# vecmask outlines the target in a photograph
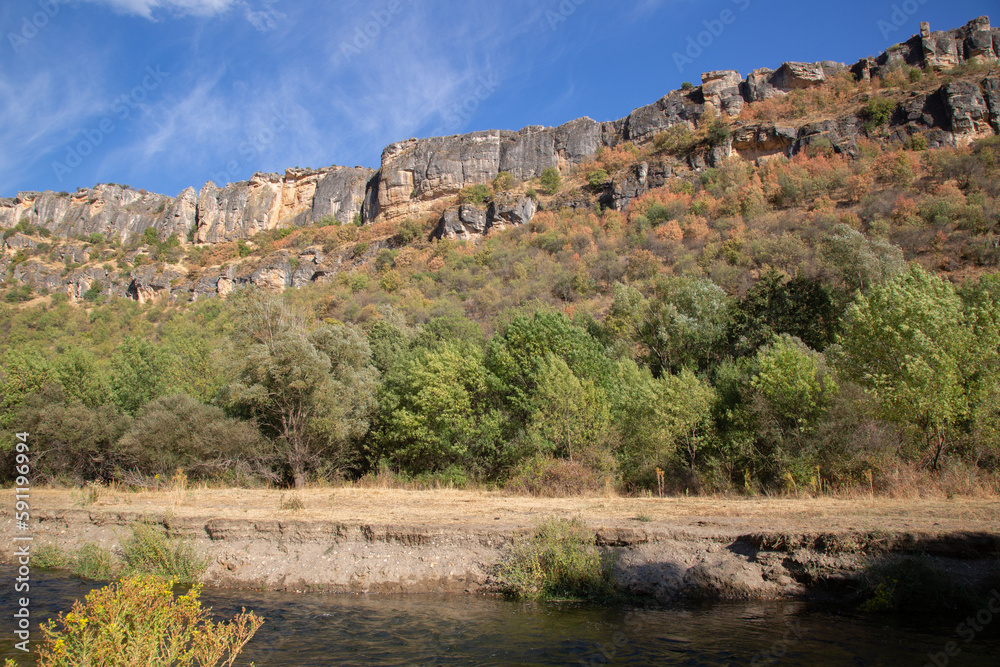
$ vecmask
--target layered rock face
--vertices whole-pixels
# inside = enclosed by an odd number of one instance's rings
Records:
[[[319,221],[329,215],[343,223],[350,223],[362,209],[366,185],[375,171],[361,168],[332,167],[320,170],[288,169],[283,176],[276,174],[256,174],[248,181],[233,183],[220,188],[210,181],[203,187],[197,201],[197,242],[214,243],[250,238],[255,234],[282,226],[298,226]]]
[[[173,236],[202,243],[217,243],[250,238],[256,233],[284,226],[307,224],[331,216],[344,223],[351,223],[361,212],[368,183],[374,173],[372,169],[334,167],[321,170],[288,169],[284,175],[256,173],[250,180],[228,184],[221,188],[208,181],[199,193],[189,187],[174,198],[114,184],[104,184],[72,193],[24,192],[13,198],[0,199],[0,228],[10,228],[22,221],[64,237],[85,237],[98,233],[126,244],[141,236],[150,227],[155,228],[161,241]]]
[[[489,183],[501,172],[509,172],[515,179],[526,180],[540,176],[545,169],[553,167],[565,170],[593,157],[600,147],[614,143],[617,133],[611,123],[599,123],[588,118],[581,118],[555,128],[535,126],[525,128],[517,132],[493,130],[468,134],[400,142],[390,145],[383,151],[381,167],[372,186],[377,192],[377,213],[367,212],[366,220],[379,215],[388,220],[420,216],[431,210],[433,201],[457,193],[467,186]]]
[[[617,121],[601,123],[584,117],[554,128],[533,126],[515,132],[493,130],[460,135],[397,142],[384,149],[379,169],[333,167],[317,170],[288,169],[283,175],[256,173],[250,180],[219,186],[209,181],[198,193],[190,187],[174,198],[112,184],[100,185],[74,193],[26,192],[0,202],[0,228],[9,228],[23,220],[61,236],[87,236],[97,233],[128,243],[153,226],[161,240],[173,235],[205,244],[247,239],[262,231],[317,222],[330,215],[342,223],[422,217],[467,186],[488,183],[503,171],[520,181],[536,178],[550,166],[566,171],[594,157],[600,149],[624,142],[646,143],[671,126],[682,123],[695,128],[705,117],[737,117],[745,105],[822,84],[847,70],[843,64],[786,62],[777,69],[755,69],[744,79],[734,70],[706,72],[699,87],[673,92]],[[1000,82],[987,78],[978,88],[966,81],[953,83],[931,96],[911,100],[901,112],[909,130],[934,128],[930,145],[955,145],[1000,129]],[[988,17],[980,17],[955,30],[932,32],[925,22],[920,34],[874,58],[864,58],[849,69],[858,80],[881,75],[904,64],[938,69],[1000,60],[1000,29],[992,28]],[[860,126],[857,118],[844,118],[804,127],[784,127],[771,124],[745,124],[736,128],[732,142],[692,161],[693,169],[710,165],[734,151],[751,160],[778,154],[790,155],[821,135],[839,152],[851,154]],[[455,226],[464,214],[453,208],[441,231],[451,236],[492,227],[493,223],[461,222],[463,233]],[[621,206],[628,202],[618,194],[611,197]]]
[[[81,189],[72,194],[49,192],[23,192],[12,198],[0,199],[0,227],[7,228],[15,226],[23,219],[35,226],[47,229],[55,235],[64,237],[85,236],[98,233],[127,242],[142,235],[146,228],[153,226],[165,236],[175,233],[185,236],[195,223],[195,208],[192,201],[193,190],[187,190],[175,199],[114,184],[100,184],[91,189]]]

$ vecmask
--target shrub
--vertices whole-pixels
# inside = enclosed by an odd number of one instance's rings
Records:
[[[61,480],[79,482],[107,477],[112,473],[114,444],[130,426],[130,419],[116,407],[106,403],[91,409],[79,401],[69,398],[60,384],[50,383],[22,399],[15,411],[16,422],[38,439],[39,450],[46,453],[34,461],[33,466],[40,478],[49,481]]]
[[[653,142],[655,150],[674,155],[680,155],[689,152],[697,143],[697,138],[686,123],[678,123],[671,126],[665,131],[655,136]]]
[[[63,569],[70,564],[70,559],[63,550],[56,545],[44,545],[34,550],[31,557],[31,561],[32,565],[40,569],[46,570],[55,569]]]
[[[695,88],[694,84],[688,81],[686,81],[681,84],[681,89],[685,91],[689,91]]]
[[[606,477],[581,461],[573,461],[543,456],[539,456],[523,462],[515,468],[505,486],[508,491],[535,496],[560,497],[569,497],[584,494],[597,494],[605,488]]]
[[[861,115],[865,131],[870,134],[888,125],[892,115],[896,107],[896,102],[887,98],[881,97],[874,97],[862,108]]]
[[[203,479],[225,475],[237,477],[248,476],[267,456],[267,443],[252,424],[227,417],[219,407],[204,404],[184,393],[156,399],[145,406],[130,431],[121,438],[117,447],[123,468],[138,470],[145,475],[171,475],[178,469],[194,479]]]
[[[10,288],[5,295],[4,300],[9,303],[20,303],[32,299],[33,289],[30,284],[22,284],[18,286]]]
[[[91,284],[87,291],[83,294],[83,298],[85,301],[92,302],[96,301],[101,295],[103,288],[101,281],[95,280]]]
[[[718,146],[728,141],[731,136],[732,132],[731,128],[720,120],[716,119],[711,122],[707,129],[706,140],[710,146]]]
[[[504,171],[500,171],[493,181],[493,188],[495,192],[500,192],[513,190],[516,185],[515,179],[510,172]]]
[[[241,239],[237,241],[237,246],[238,254],[240,258],[244,258],[248,256],[253,253],[253,249],[243,240]]]
[[[181,583],[194,583],[208,565],[208,561],[196,555],[192,547],[185,541],[168,538],[165,534],[145,521],[132,526],[132,535],[122,542],[122,550],[128,569],[134,573],[142,573],[175,580]]]
[[[406,245],[423,235],[424,231],[423,224],[411,219],[405,219],[398,227],[394,240],[398,245]]]
[[[598,189],[608,180],[609,176],[605,169],[601,168],[593,168],[586,173],[586,180],[589,186],[594,189]]]
[[[38,667],[63,667],[98,664],[108,667],[131,667],[138,664],[153,667],[207,667],[221,664],[231,666],[240,652],[263,623],[263,619],[251,612],[238,614],[232,621],[212,623],[210,611],[201,607],[199,585],[175,599],[171,582],[161,582],[147,577],[133,576],[88,594],[84,601],[74,601],[71,611],[41,625],[44,638],[39,649]]]
[[[106,581],[112,579],[118,569],[111,551],[104,547],[92,543],[84,545],[77,550],[70,561],[72,575],[85,579],[99,581]]]
[[[495,571],[499,590],[507,597],[518,600],[563,598],[580,599],[598,599],[610,597],[613,593],[610,563],[605,560],[594,543],[594,534],[578,519],[570,520],[553,518],[541,523],[530,540],[513,542]]]
[[[542,172],[540,179],[540,183],[542,188],[545,193],[551,195],[556,193],[561,186],[562,182],[561,176],[559,170],[555,167],[549,167]]]
[[[478,184],[465,187],[459,193],[459,203],[480,205],[489,200],[491,196],[490,188],[486,185],[482,184]]]

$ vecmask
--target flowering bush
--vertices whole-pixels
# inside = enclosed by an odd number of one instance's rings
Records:
[[[38,667],[77,667],[81,666],[130,667],[141,665],[152,667],[171,667],[233,665],[237,656],[264,621],[252,612],[243,612],[229,622],[212,623],[209,610],[201,608],[199,584],[186,593],[175,598],[172,591],[173,583],[146,576],[131,576],[87,595],[84,602],[76,601],[71,611],[43,625],[44,640],[39,649]]]

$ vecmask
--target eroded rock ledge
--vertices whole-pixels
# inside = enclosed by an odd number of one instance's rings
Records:
[[[63,509],[41,513],[34,548],[50,543],[69,551],[90,542],[115,549],[131,524],[148,519],[160,524],[172,535],[188,540],[212,562],[202,579],[206,584],[222,588],[365,593],[487,592],[492,568],[509,542],[525,539],[527,528],[484,524],[459,526],[312,520],[211,519],[83,509]],[[966,581],[995,572],[1000,532],[843,530],[820,532],[763,531],[744,533],[699,521],[686,526],[671,526],[656,522],[627,526],[616,520],[605,523],[589,521],[597,545],[616,554],[615,578],[626,591],[665,603],[692,596],[725,599],[800,597],[813,595],[849,597],[862,569],[873,555],[924,554]],[[5,512],[0,519],[4,532],[13,533],[13,518]]]

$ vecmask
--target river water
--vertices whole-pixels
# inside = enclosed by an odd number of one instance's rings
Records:
[[[201,599],[221,617],[230,617],[246,607],[265,617],[267,621],[241,655],[238,665],[293,667],[337,665],[683,665],[911,665],[918,667],[928,664],[947,665],[1000,666],[1000,614],[968,643],[955,632],[964,615],[924,617],[856,613],[847,607],[790,602],[698,604],[667,608],[606,608],[574,603],[515,603],[470,596],[362,596],[219,591],[206,589]],[[96,586],[58,573],[34,573],[30,604],[35,622],[69,609],[72,601]],[[7,610],[14,611],[13,571],[2,567],[0,577],[11,583],[0,588],[0,609],[6,619],[0,646],[0,657],[17,657],[21,666],[35,664],[13,648],[13,622]],[[950,657],[944,652],[952,640],[961,653]]]

